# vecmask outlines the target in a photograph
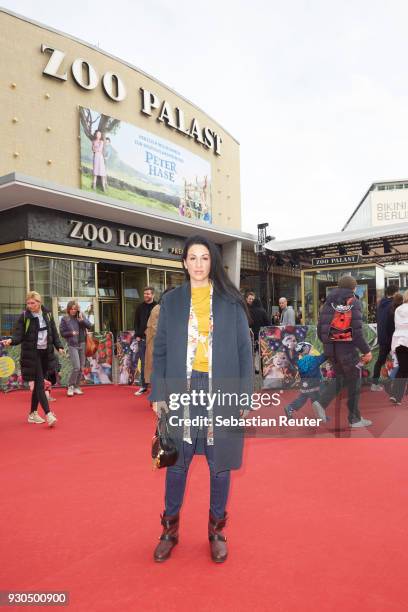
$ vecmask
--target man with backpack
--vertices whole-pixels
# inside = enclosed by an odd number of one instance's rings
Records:
[[[323,344],[324,353],[332,363],[336,378],[332,384],[327,385],[318,402],[313,402],[313,406],[317,415],[326,408],[335,396],[345,387],[348,394],[348,420],[351,427],[356,428],[366,427],[372,424],[371,420],[362,418],[359,408],[359,399],[361,383],[361,367],[371,361],[372,357],[369,346],[363,336],[361,306],[358,298],[354,293],[357,283],[352,276],[346,275],[339,279],[338,287],[330,292],[320,312],[317,331],[319,338]]]

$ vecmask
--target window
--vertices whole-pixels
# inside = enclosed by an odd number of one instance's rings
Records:
[[[75,297],[96,296],[95,281],[95,264],[91,262],[73,261],[73,271],[74,289],[73,294]],[[71,293],[63,295],[72,295]]]
[[[22,312],[24,308],[26,292],[25,267],[25,257],[19,257],[17,258],[0,260],[0,335],[11,335],[18,318]]]
[[[71,263],[69,260],[48,258],[44,257],[29,257],[30,290],[38,291],[42,296],[44,305],[51,310],[52,308],[52,298],[55,296],[68,296],[72,295],[71,278]]]
[[[124,328],[126,330],[132,330],[134,327],[135,312],[137,307],[143,300],[143,292],[144,288],[147,284],[147,276],[145,268],[133,268],[135,269],[126,270],[123,274],[123,283],[125,315]]]
[[[166,288],[173,288],[183,284],[184,280],[185,280],[185,276],[183,272],[175,271],[166,271]]]
[[[165,274],[164,270],[148,269],[148,285],[154,288],[154,297],[155,301],[158,301],[165,288]]]

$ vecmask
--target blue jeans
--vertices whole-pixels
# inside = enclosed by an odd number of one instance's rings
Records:
[[[210,509],[212,514],[216,519],[220,519],[224,518],[230,485],[230,470],[215,473],[214,456],[214,445],[207,445],[205,436],[202,431],[196,430],[192,439],[192,444],[183,441],[184,466],[172,466],[167,468],[166,477],[165,506],[165,515],[170,516],[177,514],[182,506],[189,467],[193,458],[194,454],[199,454],[203,447],[210,473]],[[191,381],[191,389],[208,391],[208,373],[198,372],[193,370]],[[207,408],[203,405],[199,407],[199,411],[205,409]],[[195,416],[192,412],[191,417]]]

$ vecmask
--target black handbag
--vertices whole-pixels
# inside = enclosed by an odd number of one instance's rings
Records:
[[[153,461],[153,467],[158,469],[171,466],[175,464],[178,458],[178,452],[175,444],[169,433],[168,423],[166,414],[162,414],[158,419],[155,435],[153,437],[151,454]]]

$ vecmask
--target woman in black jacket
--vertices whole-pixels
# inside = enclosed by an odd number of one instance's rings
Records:
[[[45,413],[48,425],[53,426],[57,420],[55,414],[50,410],[44,387],[44,379],[48,372],[54,372],[56,368],[56,357],[54,351],[54,346],[61,354],[65,353],[58,334],[52,314],[43,306],[40,294],[33,291],[27,294],[26,301],[26,309],[19,318],[12,338],[2,342],[6,346],[21,344],[21,356],[20,360],[22,376],[25,381],[34,381],[31,402],[31,407],[28,419],[28,423],[44,423],[45,421],[37,412],[39,402]]]

